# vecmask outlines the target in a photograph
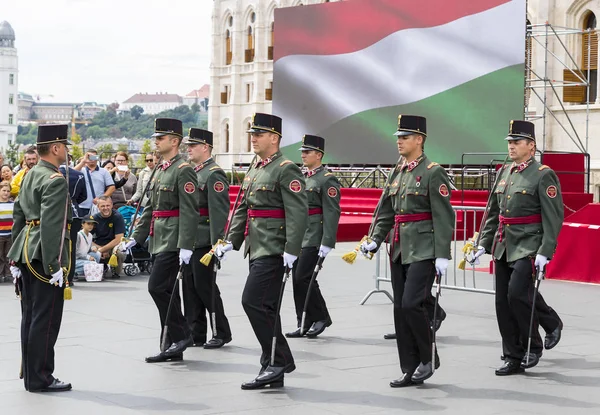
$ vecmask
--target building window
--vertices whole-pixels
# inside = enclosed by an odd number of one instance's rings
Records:
[[[251,141],[251,135],[249,132],[247,135],[247,152],[251,152],[252,148]],[[248,122],[247,125],[247,131],[250,130],[251,126],[251,122]]]
[[[224,89],[225,89],[224,92],[221,92],[221,104],[227,104],[229,101],[229,86],[225,84]]]
[[[273,82],[269,82],[269,86],[266,90],[265,88],[265,100],[271,101],[272,99],[272,94],[273,90],[272,88]]]
[[[14,94],[9,94],[9,105],[13,105],[14,103]]]
[[[13,114],[9,114],[8,117],[8,124],[11,125],[14,123],[13,120],[14,122],[13,118]]]
[[[226,153],[229,153],[230,151],[230,139],[229,126],[228,122],[225,126],[224,135],[225,147],[224,149]]]
[[[14,74],[10,73],[12,74],[9,74],[9,85],[14,85]]]
[[[253,84],[251,83],[247,83],[246,86],[246,103],[250,103],[252,101],[253,89]]]
[[[227,30],[225,35],[226,39],[225,38],[226,46],[225,44],[226,54],[226,60],[225,64],[229,66],[232,62],[232,55],[231,38],[231,34],[229,30]]]
[[[589,12],[584,19],[582,40],[581,45],[581,72],[569,69],[564,69],[563,74],[563,79],[566,85],[563,89],[563,102],[575,103],[580,104],[588,102],[587,97],[588,91],[584,85],[581,85],[582,81],[587,79],[589,74],[589,103],[596,102],[597,92],[598,42],[598,35],[596,29],[596,17],[594,13]]]
[[[247,31],[247,47],[245,51],[245,61],[246,63],[253,62],[254,58],[255,51],[254,50],[254,32],[252,26],[248,26]]]
[[[274,22],[272,22],[270,28],[270,44],[268,47],[268,60],[273,60],[274,40]]]

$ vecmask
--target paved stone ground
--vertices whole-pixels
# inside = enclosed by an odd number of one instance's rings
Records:
[[[79,283],[74,291],[74,300],[66,303],[62,328],[57,346],[56,376],[74,384],[74,391],[61,394],[33,394],[26,392],[18,378],[20,310],[10,283],[0,285],[0,413],[13,415],[38,413],[51,414],[206,414],[229,413],[260,414],[394,414],[403,410],[428,414],[600,414],[600,349],[600,310],[595,306],[600,294],[598,286],[549,281],[542,282],[542,290],[547,300],[560,314],[565,324],[562,342],[553,350],[547,351],[539,365],[524,375],[496,378],[493,370],[500,365],[500,339],[495,319],[493,296],[446,290],[441,300],[449,315],[438,334],[441,367],[424,386],[392,390],[387,383],[400,375],[395,342],[382,339],[384,333],[392,331],[391,305],[383,294],[375,294],[363,307],[357,304],[373,286],[373,263],[362,259],[350,267],[339,258],[351,245],[342,243],[326,261],[320,279],[334,323],[318,340],[294,339],[290,341],[298,369],[286,378],[286,388],[276,390],[241,391],[240,382],[252,379],[258,371],[258,346],[240,303],[248,263],[237,253],[228,258],[218,278],[233,332],[233,342],[220,350],[188,349],[183,362],[152,365],[144,363],[144,356],[157,352],[159,329],[157,312],[146,290],[147,275],[100,283]],[[295,327],[292,292],[288,284],[282,314],[285,331]],[[477,274],[482,286],[491,286],[489,275]]]

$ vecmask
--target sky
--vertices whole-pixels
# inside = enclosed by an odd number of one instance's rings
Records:
[[[0,19],[8,21],[15,31],[19,62],[18,91],[40,96],[41,101],[72,102],[94,101],[101,103],[121,102],[138,92],[166,92],[184,95],[208,82],[211,48],[211,17],[213,0],[2,0]]]

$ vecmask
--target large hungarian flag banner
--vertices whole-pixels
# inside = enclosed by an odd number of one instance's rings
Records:
[[[462,154],[468,152],[506,152],[506,136],[510,119],[523,118],[526,13],[524,0],[353,0],[319,5],[275,9],[273,113],[283,118],[283,143],[285,155],[299,161],[298,148],[304,134],[322,135],[326,140],[326,160],[331,163],[394,163],[397,159],[394,133],[399,113],[427,116],[428,128],[426,151],[430,158],[441,163],[460,163]]]

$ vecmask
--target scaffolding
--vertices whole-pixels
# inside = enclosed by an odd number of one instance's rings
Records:
[[[586,188],[589,192],[589,155],[588,151],[589,137],[590,93],[591,66],[590,61],[591,55],[591,41],[587,41],[587,50],[582,52],[583,61],[588,63],[587,68],[582,69],[567,46],[567,39],[576,37],[572,44],[583,44],[584,36],[590,36],[597,31],[593,29],[578,29],[552,25],[547,22],[543,24],[528,24],[526,32],[525,87],[524,119],[532,122],[541,120],[541,146],[539,146],[540,138],[538,132],[538,147],[543,153],[546,149],[547,129],[548,118],[552,117],[581,153],[586,154]],[[585,89],[585,123],[584,132],[578,131],[559,92],[570,87],[580,87]],[[536,71],[533,67],[532,58],[533,44],[538,44],[543,54],[544,66]],[[572,75],[563,77],[568,79],[554,80],[549,72],[549,64],[551,60],[563,69],[563,73]],[[560,110],[551,108],[548,102],[550,94],[555,97],[554,101],[559,104]],[[563,53],[566,59],[561,58],[551,47],[559,48]],[[565,120],[560,119],[556,114],[561,114]],[[535,108],[535,112],[531,111],[531,107]]]

